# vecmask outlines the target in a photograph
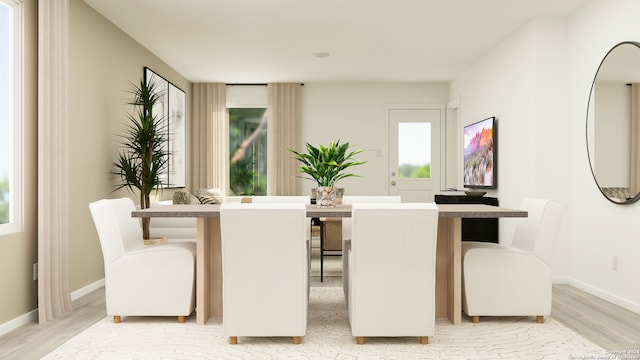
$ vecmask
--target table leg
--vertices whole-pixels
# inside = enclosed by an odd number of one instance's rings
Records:
[[[323,257],[324,245],[324,240],[326,228],[325,227],[325,221],[320,220],[320,279],[322,283],[323,281],[323,261],[324,255]]]
[[[461,218],[452,218],[449,222],[449,227],[450,241],[448,249],[448,297],[449,301],[448,308],[448,319],[455,325],[461,325],[462,301],[462,272],[461,249],[462,227]]]
[[[213,218],[211,223],[210,248],[210,256],[211,260],[210,269],[210,296],[211,316],[221,319],[223,318],[223,287],[222,264],[221,233],[220,222],[220,218]]]
[[[196,281],[196,323],[204,326],[211,316],[222,318],[222,276],[221,253],[220,230],[220,223],[219,218],[198,218],[197,223]]]

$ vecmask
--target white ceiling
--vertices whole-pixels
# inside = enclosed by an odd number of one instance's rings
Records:
[[[239,83],[344,81],[412,82],[449,81],[480,57],[535,17],[569,16],[592,0],[254,0],[84,0],[92,7],[192,82],[216,82]],[[319,52],[331,53],[329,57],[319,58],[312,55]]]

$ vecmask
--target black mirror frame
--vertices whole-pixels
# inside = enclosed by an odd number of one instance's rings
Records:
[[[620,46],[625,45],[635,45],[640,51],[640,42],[632,41],[624,41],[616,44],[608,51],[602,59],[594,76],[589,94],[587,106],[587,111],[585,131],[585,135],[587,155],[592,176],[596,185],[603,196],[612,203],[619,205],[630,205],[640,200],[640,192],[637,193],[632,197],[622,202],[616,201],[608,196],[602,189],[598,182],[594,169],[593,164],[589,150],[589,106],[592,98],[596,80],[599,72],[602,66],[610,53]]]

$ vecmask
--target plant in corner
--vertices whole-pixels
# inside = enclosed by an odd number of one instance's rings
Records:
[[[128,104],[135,107],[134,114],[128,116],[129,120],[123,133],[119,135],[121,148],[119,149],[117,161],[113,163],[115,169],[111,173],[118,176],[121,181],[114,190],[126,188],[132,192],[139,191],[141,209],[150,208],[150,195],[153,189],[157,189],[165,186],[162,175],[167,169],[169,153],[166,149],[167,134],[166,136],[167,125],[164,119],[153,114],[154,105],[160,101],[160,96],[153,83],[147,83],[142,79],[139,86],[132,85],[130,92],[134,97]],[[142,218],[144,240],[149,238],[149,226],[150,218]]]
[[[321,145],[316,147],[306,142],[307,153],[302,153],[292,149],[287,149],[294,154],[294,158],[302,163],[300,171],[310,176],[308,179],[315,181],[318,186],[316,194],[316,203],[320,206],[334,206],[335,200],[335,185],[340,180],[349,177],[359,177],[359,175],[343,172],[348,168],[366,163],[366,161],[360,161],[354,158],[354,156],[365,151],[359,150],[349,151],[350,148],[349,143],[340,144],[340,140],[331,142],[327,147]]]

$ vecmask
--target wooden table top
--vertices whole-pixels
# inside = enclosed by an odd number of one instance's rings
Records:
[[[513,209],[496,206],[481,204],[438,204],[439,213],[439,217],[444,218],[486,218],[509,217],[528,217],[528,212],[523,210]]]
[[[520,210],[481,204],[438,204],[439,213],[439,217],[444,218],[486,218],[509,217],[527,217],[529,212]],[[219,217],[220,209],[220,204],[209,204],[205,205],[173,205],[159,206],[146,209],[136,210],[132,212],[132,217],[201,217],[212,218]],[[326,217],[351,217],[351,205],[337,205],[333,208],[323,208],[312,205],[307,205],[307,217],[313,218]]]

